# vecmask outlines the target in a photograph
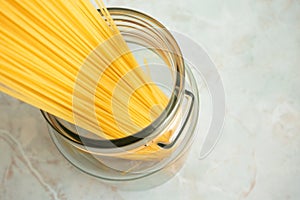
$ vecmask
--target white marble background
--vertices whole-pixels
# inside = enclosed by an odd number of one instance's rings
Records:
[[[105,199],[125,200],[138,199],[166,199],[179,200],[183,199],[224,200],[238,199],[273,200],[295,200],[300,199],[300,46],[300,0],[292,0],[159,0],[129,0],[125,1],[109,0],[107,6],[124,6],[140,10],[150,14],[161,21],[171,29],[188,34],[193,39],[204,46],[216,64],[223,79],[227,98],[227,108],[226,121],[222,137],[212,154],[204,160],[198,160],[198,140],[194,145],[186,165],[175,178],[163,185],[148,191],[136,192],[125,192],[106,185],[91,177],[81,173],[65,160],[56,149],[47,132],[46,125],[37,109],[36,109],[0,93],[0,200],[17,200],[21,199],[44,200],[50,199],[71,200],[84,199],[88,200]]]

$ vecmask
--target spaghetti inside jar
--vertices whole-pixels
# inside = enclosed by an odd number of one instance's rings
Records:
[[[157,116],[147,116],[153,121],[150,125],[129,136],[115,139],[110,139],[102,138],[88,131],[82,130],[74,125],[66,122],[48,113],[42,112],[49,124],[49,128],[51,136],[54,142],[63,155],[75,166],[85,172],[101,179],[111,181],[115,184],[121,181],[144,181],[154,177],[150,184],[157,185],[161,182],[167,180],[176,173],[183,163],[186,153],[190,146],[195,135],[195,128],[197,124],[199,105],[199,98],[197,85],[193,75],[188,66],[184,62],[179,48],[175,40],[170,33],[162,24],[150,17],[142,13],[128,9],[112,8],[109,11],[122,35],[132,51],[135,57],[140,64],[144,63],[144,71],[151,77],[153,82],[163,91],[168,100],[165,107]],[[129,101],[136,101],[133,96]],[[163,108],[153,108],[159,110]]]

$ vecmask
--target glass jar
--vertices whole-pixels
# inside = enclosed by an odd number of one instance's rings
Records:
[[[151,65],[147,65],[145,71],[149,73],[154,82],[167,94],[170,100],[167,106],[160,116],[149,126],[132,136],[115,140],[104,140],[84,131],[78,131],[78,127],[62,120],[48,113],[41,111],[48,123],[50,135],[59,150],[64,156],[68,160],[76,167],[84,172],[108,182],[123,189],[142,189],[154,187],[168,180],[177,173],[183,164],[187,153],[196,133],[195,129],[197,125],[199,113],[199,97],[197,85],[194,77],[188,65],[185,64],[179,47],[172,35],[163,25],[151,17],[139,12],[133,10],[121,8],[110,8],[109,11],[116,24],[125,40],[133,52],[138,61],[146,59]],[[137,152],[144,148],[149,144],[157,146],[159,150],[151,155],[138,156]],[[171,131],[173,135],[168,143],[162,143],[157,138]]]

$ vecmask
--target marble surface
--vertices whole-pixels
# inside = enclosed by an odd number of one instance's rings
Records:
[[[129,7],[143,11],[157,18],[173,30],[187,34],[204,47],[217,66],[224,83],[227,101],[226,108],[226,120],[222,137],[211,155],[203,160],[199,159],[199,147],[200,141],[196,140],[184,168],[171,180],[162,186],[146,191],[132,192],[119,190],[80,172],[67,162],[58,151],[50,139],[45,122],[40,115],[39,110],[0,93],[0,200],[39,199],[48,200],[107,199],[123,200],[136,199],[168,199],[179,200],[183,199],[224,200],[238,199],[293,200],[300,199],[300,108],[300,1],[296,0],[191,0],[154,1],[136,0],[125,1],[117,0],[109,0],[106,5]]]

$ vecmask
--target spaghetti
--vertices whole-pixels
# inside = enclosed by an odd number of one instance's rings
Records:
[[[168,103],[168,97],[157,87],[140,67],[123,38],[102,1],[98,1],[99,13],[88,0],[77,0],[73,1],[61,0],[33,1],[5,0],[1,1],[0,14],[0,91],[1,91],[85,129],[90,131],[102,138],[109,139],[117,139],[132,135],[151,124],[161,113]],[[140,153],[144,153],[157,151],[159,147],[152,145],[140,150]],[[160,141],[168,141],[170,133],[160,136]]]

